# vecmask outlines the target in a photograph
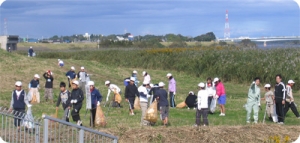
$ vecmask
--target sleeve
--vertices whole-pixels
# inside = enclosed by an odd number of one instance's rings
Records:
[[[80,94],[78,99],[81,103],[84,99],[84,95],[82,90],[80,90],[79,93]]]
[[[78,80],[80,77],[80,70],[77,74]]]
[[[51,82],[52,81],[54,81],[54,79],[52,75],[50,75]]]
[[[291,90],[290,86],[287,86],[286,88],[287,96],[290,97],[291,97],[290,92],[290,88]]]
[[[66,104],[70,107],[72,106],[71,101],[72,97],[71,99],[71,92],[67,91],[68,93],[68,99]]]
[[[14,101],[13,98],[13,94],[14,90],[11,95],[12,95],[10,106],[10,108],[13,108]]]
[[[66,76],[69,76],[69,70],[66,74]]]
[[[47,78],[46,74],[48,73],[44,73],[43,76],[46,80]]]
[[[106,99],[108,101],[111,91],[110,87],[109,89],[108,87],[108,93]]]
[[[176,82],[174,78],[174,84],[173,82],[174,86],[174,92],[176,92]]]
[[[286,98],[286,89],[283,83],[281,83],[282,87],[283,96],[283,100],[287,99]]]
[[[61,102],[61,97],[59,93],[57,103],[56,102],[56,107],[59,107],[59,105]],[[68,99],[69,99],[69,98],[68,97]]]
[[[135,89],[136,90],[135,93],[138,98],[139,96],[139,92],[136,86]]]
[[[25,96],[24,97],[24,101],[26,105],[29,105],[29,99],[25,91],[24,92]]]
[[[125,98],[128,99],[128,86],[126,86],[125,91]]]
[[[256,93],[258,96],[258,103],[260,106],[261,97],[260,92],[260,88],[258,86],[256,90],[257,93]]]

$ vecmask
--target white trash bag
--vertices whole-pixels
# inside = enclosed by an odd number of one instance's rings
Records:
[[[29,129],[35,128],[34,127],[34,122],[33,124],[34,119],[32,113],[31,108],[30,106],[27,110],[27,112],[24,119],[23,118],[23,122],[22,126],[24,126]]]
[[[213,98],[211,102],[210,108],[210,112],[213,113],[215,112],[216,108],[217,99],[215,98]]]

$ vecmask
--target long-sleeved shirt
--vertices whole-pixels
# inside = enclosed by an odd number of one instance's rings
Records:
[[[260,88],[254,83],[253,82],[250,86],[248,93],[248,97],[247,102],[258,102],[259,105],[260,103]]]
[[[108,92],[106,100],[108,101],[109,97],[111,92],[115,92],[120,93],[121,91],[121,90],[118,86],[114,84],[110,84],[108,88]]]
[[[86,82],[86,77],[88,76],[86,72],[84,71],[79,71],[77,75],[77,76],[81,82]]]
[[[79,88],[75,89],[73,89],[71,93],[71,100],[77,100],[77,103],[73,103],[73,108],[76,109],[80,109],[82,107],[82,103],[84,99],[84,95],[82,90]]]
[[[145,77],[144,75],[144,79],[143,84],[145,82],[150,84],[151,80],[151,78],[149,74],[148,73]]]
[[[28,51],[28,52],[30,55],[31,56],[32,56],[34,51],[33,50],[31,47]]]
[[[210,83],[206,83],[206,88],[205,88],[209,94],[209,96],[215,96],[216,94],[216,90],[214,84]]]
[[[126,86],[125,91],[125,98],[128,99],[134,99],[136,95],[137,96],[139,97],[139,93],[136,86],[134,85],[129,84],[129,85]]]
[[[46,80],[45,87],[46,88],[53,88],[53,81],[54,79],[52,75],[51,74],[49,78],[47,75],[47,73],[44,73],[43,76]]]
[[[197,101],[198,107],[196,107],[200,110],[204,108],[208,108],[208,97],[209,95],[207,91],[205,90],[200,90],[199,92],[198,90]]]
[[[226,95],[225,88],[222,82],[219,82],[216,86],[216,95],[221,96]]]
[[[39,80],[35,80],[33,78],[30,83],[29,88],[35,88],[39,87]]]
[[[176,92],[176,82],[174,78],[172,77],[169,81],[169,92]]]
[[[58,107],[61,102],[62,104],[63,109],[67,109],[66,108],[71,106],[70,103],[71,97],[71,93],[67,90],[63,91],[65,92],[60,92],[57,102],[56,107]]]
[[[291,86],[290,85],[286,85],[286,90],[287,90],[286,94],[287,92],[287,97],[286,98],[290,100],[292,103],[294,100]]]
[[[29,100],[27,95],[26,94],[24,90],[19,90],[21,91],[14,90],[12,93],[11,103],[10,104],[10,108],[17,109],[25,109],[25,105],[28,105],[29,104]]]
[[[275,102],[277,103],[281,103],[283,99],[284,101],[286,99],[286,95],[285,94],[286,90],[285,85],[281,82],[275,85]]]
[[[191,108],[195,107],[197,96],[193,95],[188,95],[185,101],[185,102],[189,108]]]
[[[165,89],[161,88],[158,90],[157,90],[155,94],[157,95],[155,96],[159,98],[159,106],[169,106],[168,99],[168,94]]]
[[[95,89],[91,90],[91,101],[92,103],[91,104],[93,109],[97,107],[97,103],[98,101],[101,102],[102,100],[102,96],[99,90]]]
[[[266,101],[267,104],[272,105],[274,104],[274,98],[273,100],[274,96],[274,95],[272,91],[269,91],[265,93],[265,97],[264,97]]]
[[[67,78],[68,77],[70,77],[71,80],[76,78],[76,73],[74,71],[70,70],[66,73]]]
[[[140,98],[140,102],[148,102],[148,98],[151,96],[148,94],[148,92],[145,86],[141,85],[138,89],[139,94]]]

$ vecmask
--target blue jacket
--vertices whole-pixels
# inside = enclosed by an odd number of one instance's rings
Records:
[[[76,73],[73,71],[69,70],[66,74],[66,76],[70,76],[70,79],[72,79],[76,78]]]
[[[30,88],[35,88],[39,87],[39,80],[36,80],[32,79],[30,83]]]
[[[168,99],[168,94],[166,90],[161,88],[158,90],[157,90],[155,94],[156,94],[156,97],[159,97],[159,106],[169,106],[168,101],[167,97]]]
[[[33,51],[34,53],[33,49],[30,48],[28,51],[29,55],[32,56],[33,56]]]
[[[101,102],[102,100],[102,96],[100,92],[98,91],[100,90],[94,89],[95,90],[91,91],[91,96],[92,108],[96,108],[97,107],[97,103],[98,101]]]

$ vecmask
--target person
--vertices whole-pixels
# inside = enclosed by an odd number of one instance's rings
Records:
[[[53,79],[52,72],[50,70],[46,71],[43,75],[43,76],[46,80],[45,87],[45,92],[44,96],[47,103],[48,99],[52,102],[53,102],[53,83],[54,77]]]
[[[192,109],[196,110],[196,104],[197,106],[196,102],[197,96],[196,97],[193,91],[190,91],[188,95],[185,100],[185,104],[187,105],[188,109],[192,108]]]
[[[79,87],[79,82],[76,80],[75,79],[72,83],[71,99],[70,103],[72,104],[73,109],[71,113],[73,120],[74,121],[78,124],[76,125],[82,126],[82,122],[80,118],[80,114],[79,113],[83,103],[82,103],[84,99],[84,95],[82,90]]]
[[[66,73],[67,78],[68,76],[69,88],[71,87],[72,79],[73,81],[76,77],[75,68],[72,66],[70,70]]]
[[[137,88],[134,83],[135,82],[135,78],[133,76],[132,78],[131,76],[129,85],[126,86],[125,91],[125,97],[127,102],[129,102],[129,109],[130,113],[128,114],[133,115],[134,115],[134,103],[136,95],[138,97],[139,97],[139,93]]]
[[[91,101],[92,109],[90,110],[91,114],[90,125],[91,127],[95,127],[94,122],[95,122],[96,112],[97,106],[100,106],[100,102],[102,101],[102,96],[99,90],[95,88],[94,83],[94,81],[88,81],[88,85],[90,86],[91,96]]]
[[[134,82],[135,86],[138,86],[139,81],[138,80],[137,75],[137,71],[135,70],[132,72],[132,76],[130,76],[135,78]]]
[[[197,102],[196,119],[196,124],[193,126],[197,127],[200,126],[201,122],[201,116],[203,121],[203,126],[207,126],[209,125],[208,118],[208,111],[209,113],[208,104],[208,98],[209,94],[207,90],[205,90],[205,84],[202,82],[198,84],[199,88],[199,90],[197,96]]]
[[[149,96],[150,95],[152,100],[149,101],[151,102],[150,105],[156,98],[156,94],[155,94],[157,90],[159,90],[160,89],[158,85],[158,83],[156,84],[150,84],[150,88],[151,88],[149,92]]]
[[[156,98],[159,102],[160,112],[162,122],[163,120],[163,125],[166,127],[168,123],[169,109],[168,98],[168,94],[166,90],[164,88],[165,84],[163,82],[159,82],[158,87],[159,85],[159,90],[157,90],[155,94],[156,94]]]
[[[276,78],[276,82],[277,84],[275,86],[275,101],[276,111],[278,118],[278,124],[284,124],[284,108],[286,96],[285,93],[286,93],[286,89],[284,83],[282,82],[282,78],[281,74],[279,74],[275,76]]]
[[[28,51],[28,57],[33,57],[34,49],[33,51],[32,47],[31,45]]]
[[[82,70],[78,72],[77,76],[79,80],[79,86],[80,84],[79,88],[83,91],[85,91],[85,87],[88,75],[85,71],[85,69],[82,65],[81,69]]]
[[[144,79],[143,84],[144,82],[147,83],[151,83],[151,78],[149,74],[145,71],[143,71],[143,74],[142,72]]]
[[[58,65],[61,69],[64,65],[64,62],[60,59],[58,59]]]
[[[267,84],[263,87],[265,87],[265,91],[266,91],[265,95],[263,99],[265,100],[266,104],[266,111],[270,121],[274,121],[275,123],[275,119],[272,118],[275,116],[274,111],[274,106],[275,100],[274,102],[275,97],[274,99],[274,94],[271,90],[271,85],[269,84]]]
[[[9,52],[11,53],[11,48],[9,46],[8,51]]]
[[[141,125],[147,125],[150,123],[146,120],[144,120],[144,116],[145,117],[148,104],[148,99],[150,96],[148,93],[147,88],[149,87],[149,83],[147,82],[143,82],[143,86],[142,84],[138,89],[140,101],[141,110],[142,112],[141,121]]]
[[[20,131],[21,120],[23,120],[19,118],[22,118],[25,113],[26,104],[28,108],[29,108],[33,105],[29,104],[29,101],[28,96],[27,96],[25,91],[22,88],[22,82],[18,81],[15,84],[15,90],[12,91],[12,95],[11,100],[9,111],[11,112],[13,109],[13,114],[15,114],[18,118],[14,118],[14,124],[18,131]],[[21,113],[23,114],[20,114]]]
[[[169,74],[168,72],[167,77],[169,80],[169,92],[170,102],[170,106],[171,108],[175,108],[176,106],[175,100],[176,90],[176,82],[174,78],[170,72]]]
[[[210,108],[213,97],[214,95],[215,97],[216,92],[214,84],[213,85],[211,77],[208,77],[207,80],[206,86],[205,87],[207,88],[205,88],[208,92],[209,93],[208,102],[208,107]],[[209,113],[212,113],[210,110]]]
[[[288,85],[286,85],[287,94],[286,103],[284,109],[284,115],[285,113],[285,116],[288,111],[290,107],[292,111],[297,118],[300,119],[299,115],[299,111],[298,113],[296,106],[294,102],[293,91],[292,93],[292,88],[295,83],[293,80],[289,80],[288,83]]]
[[[130,81],[130,77],[126,78],[125,78],[123,82],[125,89],[124,87],[124,92],[127,85],[128,85]]]
[[[254,119],[254,123],[258,123],[258,115],[260,103],[260,87],[259,89],[260,82],[260,78],[256,77],[250,86],[248,93],[248,97],[246,107],[247,112],[246,121],[248,123],[250,123],[250,118],[252,110],[253,108],[254,116],[253,114]]]
[[[63,120],[66,120],[64,121],[69,122],[69,118],[71,103],[70,104],[71,97],[71,93],[66,89],[66,85],[65,82],[61,82],[60,85],[60,93],[58,97],[58,99],[56,105],[56,107],[57,111],[60,104],[61,102],[64,112]]]
[[[37,74],[35,74],[33,79],[30,81],[29,88],[32,96],[36,95],[34,96],[36,96],[37,103],[40,103],[40,94],[38,90],[39,88],[39,80],[40,76]]]
[[[220,106],[220,110],[221,112],[219,116],[225,116],[225,111],[226,97],[225,88],[223,84],[220,79],[216,77],[215,79],[214,77],[214,81],[216,88],[215,86],[216,90],[216,94],[215,98],[218,98],[218,103]]]
[[[121,96],[121,90],[117,85],[113,84],[112,85],[110,81],[105,81],[106,88],[107,86],[108,88],[108,93],[106,98],[106,102],[108,102],[111,91],[114,93],[113,101],[113,105],[115,105],[112,107],[122,107],[119,105],[121,104],[117,102],[116,99],[116,95],[118,92]]]

